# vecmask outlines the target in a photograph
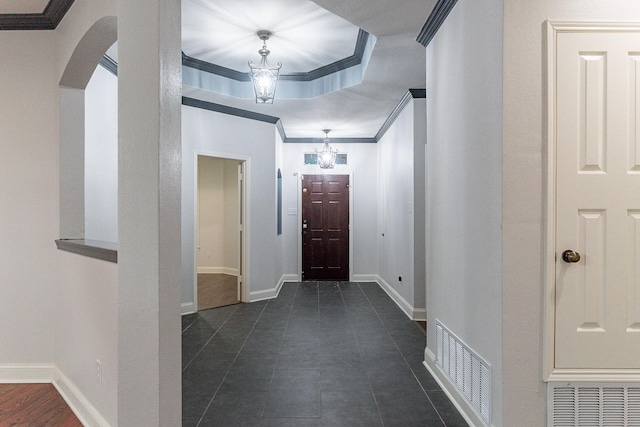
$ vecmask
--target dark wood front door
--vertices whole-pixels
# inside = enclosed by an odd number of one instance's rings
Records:
[[[332,280],[349,281],[349,175],[304,175],[302,181],[302,280]]]

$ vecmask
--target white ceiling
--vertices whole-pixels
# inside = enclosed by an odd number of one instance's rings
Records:
[[[288,47],[278,48],[275,38],[268,46],[271,51],[270,59],[282,61],[285,70],[287,56],[292,63],[297,63],[292,57],[296,52],[311,54],[339,48],[337,35],[323,44],[323,38],[335,29],[322,26],[330,23],[329,18],[317,10],[318,6],[374,35],[377,41],[362,83],[339,91],[308,99],[278,99],[278,93],[273,105],[257,104],[252,100],[241,99],[206,91],[193,87],[184,87],[182,95],[281,118],[287,136],[294,138],[323,137],[322,129],[332,129],[331,138],[371,138],[375,135],[396,106],[409,89],[425,88],[426,50],[416,39],[436,0],[323,0],[269,0],[244,2],[223,0],[182,0],[188,3],[199,2],[199,14],[203,14],[203,4],[215,4],[218,14],[229,23],[219,28],[200,25],[199,31],[206,31],[209,39],[223,39],[228,26],[244,30],[243,37],[249,45],[250,59],[257,61],[256,49],[260,47],[259,40],[252,34],[257,30],[276,25],[276,35],[281,33],[277,26],[280,20],[264,10],[284,6],[286,21],[295,22],[298,31],[306,36],[288,40]],[[189,16],[198,9],[183,6],[183,33],[191,34],[188,23],[196,21],[201,23],[205,18]],[[238,63],[246,64],[247,49],[243,48],[237,59]],[[353,44],[343,51],[353,55]],[[255,8],[240,6],[236,3],[253,4]],[[235,55],[231,50],[224,55]]]
[[[247,72],[249,59],[258,64],[260,57],[257,51],[263,46],[256,34],[257,30],[268,30],[274,33],[267,43],[268,49],[273,53],[268,57],[271,64],[282,63],[281,73],[307,72],[350,56],[354,51],[359,28],[352,24],[321,8],[311,1],[289,0],[270,1],[260,0],[231,1],[227,0],[182,0],[182,51],[192,57],[242,72]]]
[[[309,71],[353,54],[359,27],[376,37],[376,42],[362,83],[310,99],[279,99],[277,91],[274,105],[256,104],[253,100],[236,98],[188,86],[183,87],[183,96],[195,98],[280,118],[287,136],[293,138],[323,137],[322,129],[332,129],[331,138],[373,138],[394,109],[409,89],[425,88],[425,48],[415,40],[437,0],[182,0],[183,38],[183,50],[187,55],[242,72],[248,71],[247,61],[258,62],[261,43],[255,34],[257,30],[266,29],[274,32],[274,36],[268,43],[270,63],[283,62],[282,73]],[[43,13],[48,0],[0,0],[0,14],[17,13]],[[117,58],[117,53],[112,49],[109,53]]]

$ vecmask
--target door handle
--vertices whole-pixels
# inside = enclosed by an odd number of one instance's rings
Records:
[[[581,257],[579,253],[572,250],[565,250],[562,254],[562,259],[567,263],[576,263],[580,261]]]

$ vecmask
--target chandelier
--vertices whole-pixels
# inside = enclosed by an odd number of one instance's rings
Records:
[[[261,60],[259,64],[255,65],[249,60],[250,73],[255,95],[256,103],[272,104],[273,103],[279,71],[283,64],[278,63],[278,66],[271,66],[268,61],[267,56],[271,53],[267,48],[266,42],[272,35],[271,31],[262,30],[257,32],[258,37],[263,41],[263,47],[258,52],[261,56]]]
[[[317,156],[318,165],[323,169],[331,169],[334,167],[338,150],[336,149],[332,149],[329,145],[329,140],[328,135],[331,129],[324,129],[325,136],[322,149],[315,149]]]

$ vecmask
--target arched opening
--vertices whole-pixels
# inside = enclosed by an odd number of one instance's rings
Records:
[[[59,95],[60,195],[60,237],[65,240],[74,239],[85,239],[85,90],[97,67],[108,48],[112,46],[117,39],[117,17],[109,16],[97,21],[85,34],[76,47],[68,62],[59,84]]]

